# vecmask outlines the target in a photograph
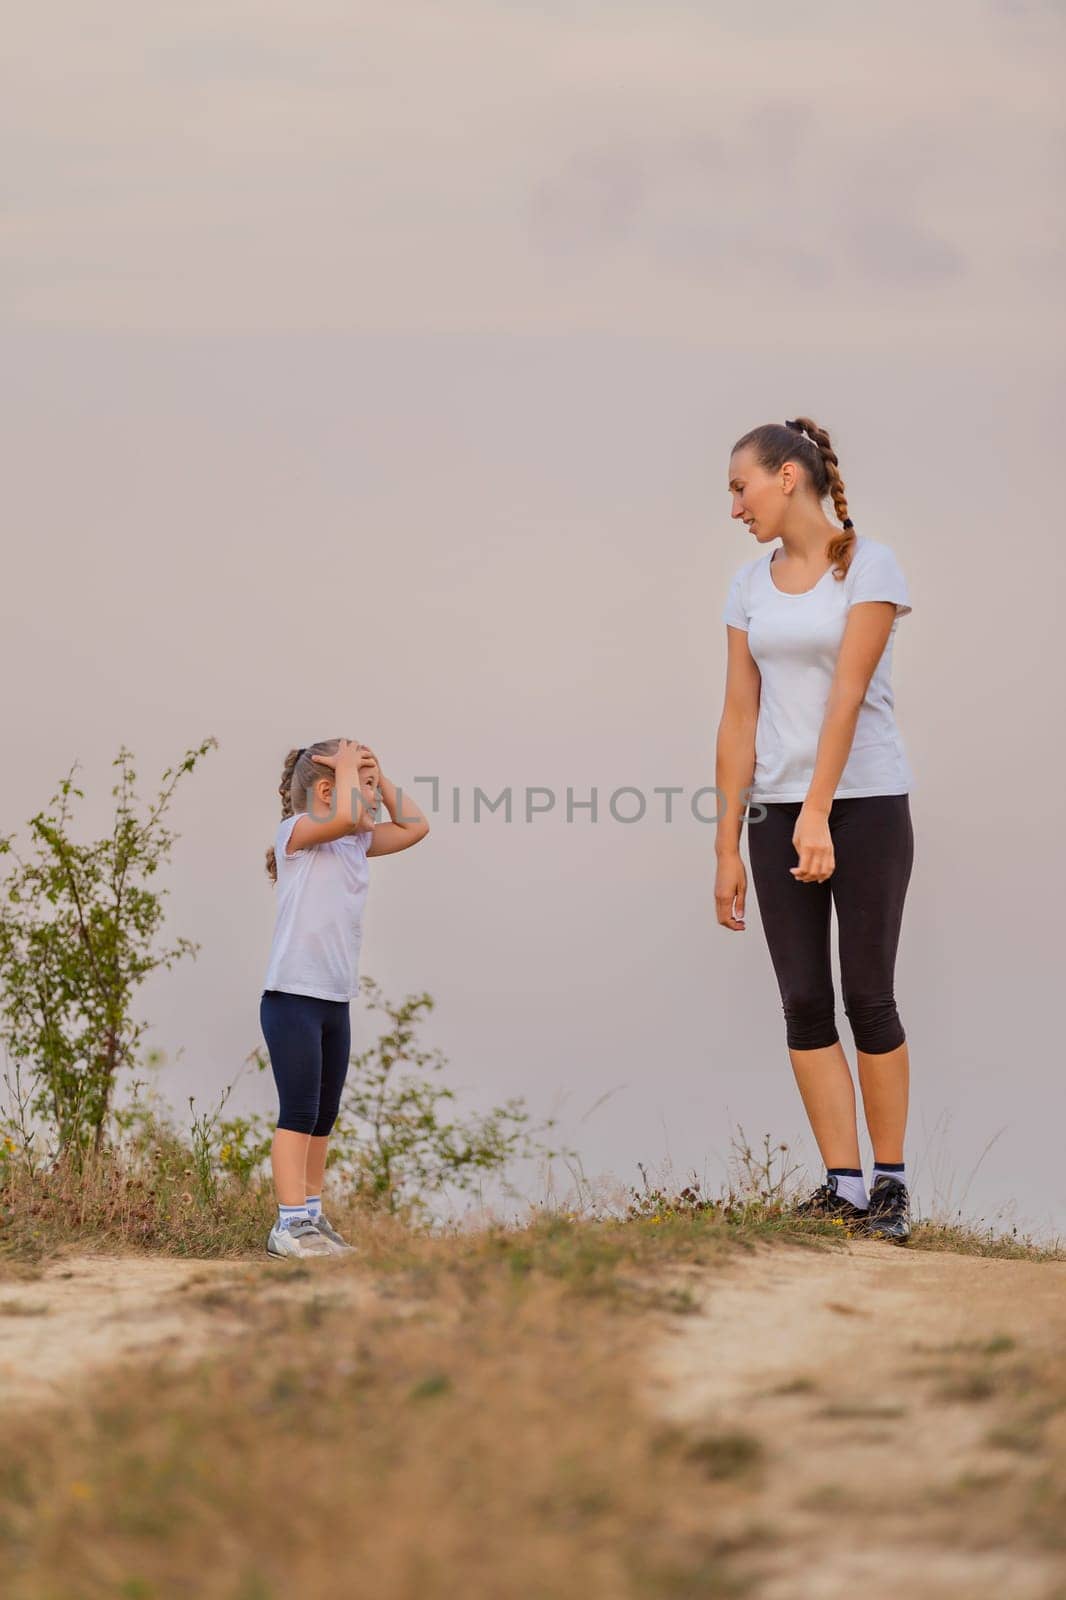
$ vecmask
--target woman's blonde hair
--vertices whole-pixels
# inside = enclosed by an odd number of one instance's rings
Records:
[[[771,423],[759,426],[743,436],[734,444],[731,454],[750,446],[761,466],[770,473],[776,472],[787,460],[795,460],[805,468],[812,488],[819,500],[831,496],[838,519],[846,525],[838,535],[834,534],[827,544],[826,555],[834,563],[833,574],[838,581],[845,579],[856,545],[856,538],[849,515],[844,483],[828,431],[809,418],[801,416],[783,424]]]
[[[315,754],[335,754],[342,741],[338,738],[316,742],[309,747],[291,749],[285,759],[278,791],[281,798],[281,815],[283,819],[307,808],[307,797],[316,782],[324,776],[333,779],[334,768],[315,762]],[[272,844],[266,852],[266,872],[273,883],[277,882],[277,868],[275,850]]]

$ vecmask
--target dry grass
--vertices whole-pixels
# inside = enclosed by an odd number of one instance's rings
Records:
[[[96,1157],[90,1153],[81,1166],[62,1156],[50,1166],[33,1172],[23,1159],[0,1160],[0,1279],[10,1267],[44,1261],[73,1246],[112,1252],[133,1251],[192,1257],[235,1257],[262,1251],[262,1240],[276,1210],[266,1184],[243,1186],[230,1174],[213,1174],[206,1185],[198,1173],[192,1150],[169,1130],[160,1126],[137,1148],[107,1147]]]
[[[164,1255],[195,1258],[262,1259],[264,1238],[277,1212],[270,1179],[258,1176],[243,1184],[232,1172],[203,1170],[190,1147],[170,1128],[157,1124],[134,1145],[105,1146],[99,1155],[88,1154],[81,1164],[62,1156],[48,1167],[33,1171],[18,1157],[0,1160],[0,1276],[25,1278],[42,1265],[68,1251]],[[687,1259],[693,1247],[704,1252],[713,1240],[723,1247],[779,1234],[819,1243],[840,1242],[841,1231],[824,1222],[795,1219],[785,1204],[750,1191],[708,1201],[688,1188],[677,1194],[646,1188],[628,1202],[606,1204],[585,1195],[578,1210],[529,1208],[530,1222],[547,1217],[578,1224],[567,1230],[565,1247],[553,1233],[552,1260],[564,1260],[567,1273],[605,1280],[622,1259]],[[341,1221],[358,1217],[361,1231],[375,1216],[329,1173],[329,1215]],[[516,1227],[509,1247],[516,1272],[524,1261],[536,1262],[545,1234]],[[414,1248],[423,1231],[413,1228],[388,1231],[390,1240],[402,1240],[404,1252]]]
[[[232,1172],[202,1170],[188,1144],[169,1126],[150,1123],[136,1145],[108,1147],[79,1166],[63,1158],[35,1173],[19,1158],[0,1159],[0,1276],[23,1278],[37,1266],[68,1250],[145,1253],[194,1258],[260,1259],[265,1236],[276,1213],[270,1180],[258,1176],[243,1184]],[[570,1247],[573,1271],[585,1260],[596,1273],[603,1269],[605,1256],[648,1251],[684,1260],[690,1238],[729,1237],[734,1244],[783,1234],[817,1243],[848,1236],[843,1226],[794,1218],[783,1184],[768,1173],[773,1152],[760,1158],[746,1147],[738,1181],[716,1200],[704,1197],[697,1186],[650,1186],[631,1191],[628,1208],[584,1198],[575,1212],[553,1207],[547,1214],[568,1216],[588,1230],[574,1234]],[[1042,1246],[1014,1231],[1002,1236],[987,1228],[919,1221],[913,1229],[912,1244],[918,1248],[1014,1259],[1065,1260],[1066,1248],[1060,1240]],[[639,1221],[662,1232],[658,1246],[644,1230],[637,1236],[621,1225]],[[330,1214],[351,1214],[331,1178]],[[546,1214],[533,1206],[530,1217]]]
[[[481,1600],[740,1595],[729,1561],[739,1545],[771,1536],[758,1521],[745,1525],[743,1498],[760,1471],[759,1447],[742,1434],[695,1434],[660,1424],[637,1403],[631,1383],[656,1310],[656,1275],[640,1241],[664,1257],[661,1229],[634,1223],[629,1247],[592,1251],[582,1226],[551,1220],[535,1224],[525,1236],[412,1241],[390,1220],[378,1220],[369,1243],[377,1310],[357,1318],[329,1290],[333,1275],[369,1269],[348,1259],[248,1277],[219,1302],[246,1318],[247,1335],[187,1370],[141,1367],[106,1375],[83,1403],[28,1413],[7,1425],[0,1474],[0,1559],[9,1599],[194,1596],[199,1600],[269,1600],[296,1592]],[[696,1227],[688,1248],[712,1259],[722,1240],[699,1241]]]
[[[939,1379],[930,1400],[942,1406],[977,1406],[990,1412],[984,1441],[1001,1459],[991,1470],[960,1476],[944,1499],[956,1515],[980,1513],[981,1538],[988,1543],[1029,1544],[1066,1555],[1066,1350],[1047,1346],[1019,1354],[1012,1338],[995,1336],[941,1347],[934,1353],[941,1364],[924,1372]]]
[[[996,1233],[992,1228],[963,1223],[947,1224],[930,1221],[920,1221],[912,1228],[911,1245],[925,1250],[977,1255],[999,1259],[1066,1260],[1066,1244],[1060,1238],[1043,1245],[1036,1243],[1027,1235],[1020,1235],[1014,1228],[1008,1233]]]
[[[135,1365],[96,1379],[84,1402],[24,1412],[7,1425],[0,1469],[0,1565],[10,1600],[110,1596],[266,1600],[295,1591],[349,1593],[358,1573],[377,1596],[566,1597],[729,1596],[744,1592],[728,1571],[737,1543],[768,1537],[761,1525],[744,1528],[742,1486],[759,1475],[758,1449],[740,1433],[717,1439],[662,1425],[640,1406],[631,1385],[650,1326],[696,1305],[670,1268],[684,1262],[703,1267],[772,1235],[806,1238],[812,1248],[834,1248],[840,1232],[752,1206],[596,1220],[534,1213],[527,1226],[425,1236],[392,1217],[331,1202],[331,1213],[360,1247],[359,1257],[304,1266],[266,1263],[262,1244],[275,1207],[266,1185],[200,1184],[187,1151],[177,1141],[151,1146],[138,1162],[113,1151],[79,1171],[61,1164],[37,1178],[7,1162],[0,1197],[4,1227],[0,1272],[25,1281],[69,1251],[227,1257],[244,1282],[192,1285],[190,1298],[246,1321],[246,1336],[188,1367]],[[357,1314],[329,1292],[329,1276],[353,1273],[373,1288],[374,1315]]]
[[[82,1399],[10,1417],[0,1460],[0,1564],[9,1600],[172,1600],[279,1600],[292,1594],[373,1592],[376,1600],[600,1600],[696,1600],[749,1593],[747,1573],[783,1536],[767,1506],[765,1446],[746,1428],[663,1424],[638,1396],[647,1344],[697,1308],[684,1268],[707,1270],[761,1241],[788,1240],[831,1251],[846,1241],[845,1230],[824,1222],[797,1222],[778,1198],[732,1196],[726,1204],[656,1190],[624,1218],[533,1212],[526,1227],[489,1226],[430,1237],[387,1215],[330,1206],[360,1255],[308,1266],[266,1263],[262,1247],[274,1204],[266,1186],[202,1185],[178,1142],[133,1165],[113,1153],[80,1174],[60,1167],[36,1180],[6,1164],[0,1196],[4,1226],[0,1273],[26,1280],[67,1251],[228,1257],[233,1279],[189,1283],[188,1301],[243,1323],[244,1333],[193,1364],[137,1364],[95,1380]],[[1062,1458],[1066,1364],[1046,1353],[1025,1356],[993,1332],[978,1340],[913,1352],[936,1406],[978,1405],[1002,1470],[971,1473],[952,1492],[1000,1539],[1053,1547],[1066,1523]],[[1062,1250],[995,1243],[952,1229],[957,1249],[1061,1261]],[[829,1416],[833,1403],[810,1379],[794,1378],[779,1388],[796,1405],[806,1395]],[[338,1291],[352,1275],[366,1287],[370,1309],[354,1310]],[[839,1419],[891,1423],[899,1408],[872,1406]],[[934,1248],[951,1248],[943,1229]]]

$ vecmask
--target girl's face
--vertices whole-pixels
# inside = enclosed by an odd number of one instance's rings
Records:
[[[377,764],[375,762],[361,769],[361,782],[360,787],[365,803],[370,810],[375,809],[377,801],[377,787],[379,775]]]
[[[376,806],[376,793],[380,775],[379,769],[375,757],[368,756],[366,766],[360,765],[360,789],[365,802],[372,809]]]

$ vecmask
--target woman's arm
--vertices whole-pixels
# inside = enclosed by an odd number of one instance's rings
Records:
[[[756,759],[755,745],[761,695],[761,675],[749,649],[746,631],[728,626],[727,675],[723,711],[718,730],[716,748],[717,823],[715,849],[719,856],[737,854],[745,809],[744,789],[750,790]]]
[[[827,815],[849,755],[860,710],[873,674],[886,646],[896,612],[895,603],[885,601],[869,601],[855,604],[850,609],[823,720],[812,778],[804,804]]]
[[[717,814],[715,896],[717,922],[733,931],[744,931],[747,876],[738,845],[756,762],[756,737],[761,695],[761,675],[749,649],[746,630],[727,625],[728,657],[725,702],[716,740],[716,810]]]
[[[797,867],[790,869],[799,881],[825,881],[833,871],[836,860],[827,823],[836,789],[849,757],[860,710],[875,668],[885,649],[896,612],[895,602],[863,601],[850,608],[822,723],[811,782],[792,839],[800,859]]]

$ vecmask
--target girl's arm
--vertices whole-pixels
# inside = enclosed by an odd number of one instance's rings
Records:
[[[405,790],[399,795],[392,781],[379,771],[376,782],[392,821],[375,823],[367,852],[368,857],[394,853],[412,847],[429,833],[429,822],[412,797]]]

